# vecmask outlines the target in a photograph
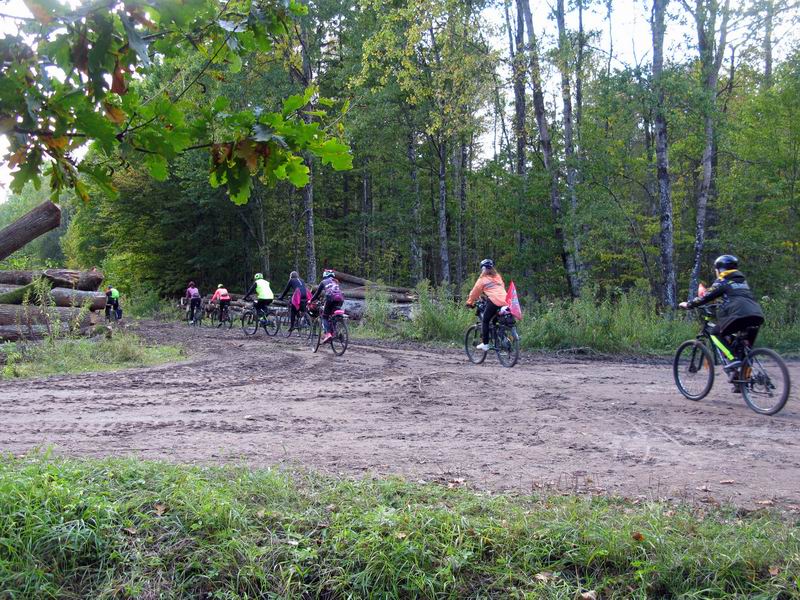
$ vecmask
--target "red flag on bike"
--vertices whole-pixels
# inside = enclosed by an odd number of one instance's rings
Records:
[[[700,283],[698,287],[698,298],[702,298],[706,295],[707,291],[706,286],[702,283]]]
[[[509,307],[509,310],[516,320],[522,320],[522,314],[521,307],[514,282],[512,281],[509,286],[506,298],[506,303]]]

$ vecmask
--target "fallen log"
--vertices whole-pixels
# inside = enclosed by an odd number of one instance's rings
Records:
[[[36,283],[31,283],[24,286],[13,286],[13,288],[6,292],[0,293],[0,304],[18,305],[22,304],[25,299],[33,300]]]
[[[58,227],[61,223],[61,209],[53,203],[48,201],[39,205],[0,231],[0,260],[4,259],[33,240],[45,233]]]
[[[386,297],[390,302],[403,303],[412,303],[416,300],[414,297],[404,294],[400,294],[392,292],[386,292]],[[343,290],[345,297],[352,299],[366,300],[368,292],[360,290]]]
[[[105,294],[101,292],[84,291],[67,288],[56,287],[50,290],[50,297],[54,304],[59,307],[81,307],[88,302],[90,310],[95,311],[105,310],[107,299]]]
[[[95,268],[89,271],[80,271],[65,269],[49,269],[45,270],[0,271],[0,284],[24,286],[33,283],[38,277],[46,277],[54,287],[72,288],[82,291],[96,291],[99,287],[103,280],[103,273]]]
[[[32,325],[45,325],[52,324],[56,321],[82,327],[90,326],[96,324],[100,318],[97,312],[87,312],[83,315],[79,308],[50,307],[43,309],[31,306],[0,305],[0,326],[15,325],[27,326]],[[81,316],[80,322],[75,322]]]
[[[49,330],[47,326],[41,325],[22,326],[14,325],[5,325],[0,327],[0,341],[4,341],[8,342],[26,340],[38,340],[43,338],[49,334],[53,333],[53,329]],[[69,328],[67,324],[62,324],[61,329],[59,333],[69,333]]]
[[[382,290],[402,294],[413,294],[414,290],[410,288],[386,285],[381,284],[356,276],[338,271],[334,271],[336,278],[342,283],[353,285],[366,288],[371,287],[375,287]]]

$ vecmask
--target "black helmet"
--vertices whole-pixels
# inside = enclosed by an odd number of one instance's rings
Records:
[[[480,264],[481,269],[485,268],[489,269],[494,268],[494,263],[492,259],[486,259],[482,260]]]
[[[715,260],[714,265],[715,269],[722,271],[732,269],[737,269],[739,264],[738,258],[732,255],[721,255]]]

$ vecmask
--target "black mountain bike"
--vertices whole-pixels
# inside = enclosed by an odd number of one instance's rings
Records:
[[[311,334],[312,324],[312,320],[307,311],[302,311],[296,316],[294,329],[290,330],[291,320],[290,307],[281,317],[281,328],[284,329],[284,334],[287,338],[295,336],[302,340],[308,340]]]
[[[489,335],[490,350],[494,350],[502,366],[510,368],[517,363],[519,356],[519,335],[516,329],[514,317],[509,313],[499,314],[490,322]],[[468,328],[465,335],[465,351],[470,361],[475,364],[482,364],[486,358],[488,351],[477,349],[477,345],[481,343],[482,321],[483,312],[487,301],[479,301],[476,305],[477,323]]]
[[[270,307],[263,309],[257,309],[253,305],[243,311],[241,319],[241,327],[246,335],[255,335],[259,328],[263,328],[264,332],[271,337],[277,335],[280,328],[280,319],[274,310]]]
[[[328,320],[332,335],[329,342],[333,352],[339,356],[343,355],[348,346],[349,340],[349,334],[346,322],[346,315],[344,310],[338,308]],[[312,351],[316,353],[322,344],[323,329],[322,324],[322,315],[317,318],[313,319],[310,340]]]
[[[705,397],[713,387],[715,375],[715,365],[722,365],[724,369],[733,373],[730,381],[741,393],[747,405],[755,412],[765,415],[775,415],[785,406],[790,392],[790,378],[786,364],[776,351],[766,348],[751,348],[747,338],[747,331],[739,332],[733,339],[733,347],[729,349],[719,337],[711,333],[716,312],[707,306],[696,309],[702,328],[696,339],[683,342],[677,349],[673,364],[673,372],[676,385],[681,393],[690,400],[698,401]],[[742,357],[741,364],[738,368],[731,366],[737,355]]]

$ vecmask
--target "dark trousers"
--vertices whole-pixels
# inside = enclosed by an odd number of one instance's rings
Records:
[[[482,319],[482,341],[485,345],[489,343],[489,329],[491,321],[496,315],[500,308],[490,301],[487,300]]]
[[[229,309],[230,304],[231,300],[220,300],[219,303],[220,311],[219,315],[221,320],[224,311],[228,309]],[[230,318],[230,315],[227,316]]]
[[[266,312],[267,308],[273,301],[272,299],[258,299],[255,304],[257,311]]]
[[[108,300],[105,309],[105,313],[106,319],[110,319],[110,313],[112,309],[115,311],[117,317],[119,318],[119,302],[117,298],[113,300]]]
[[[734,335],[739,332],[746,332],[744,338],[749,346],[753,347],[759,331],[759,327],[763,324],[764,319],[759,316],[751,316],[737,319],[728,324],[724,330],[720,331],[717,325],[712,332],[721,338],[729,349],[736,350],[735,354],[736,358],[741,359],[743,355],[741,347],[734,348]]]
[[[298,317],[307,310],[307,303],[305,299],[300,301],[299,308],[296,309],[293,304],[290,303],[289,309],[290,315],[290,328],[294,328],[296,324]]]
[[[190,298],[190,320],[194,321],[196,315],[200,309],[202,300],[201,298]]]

